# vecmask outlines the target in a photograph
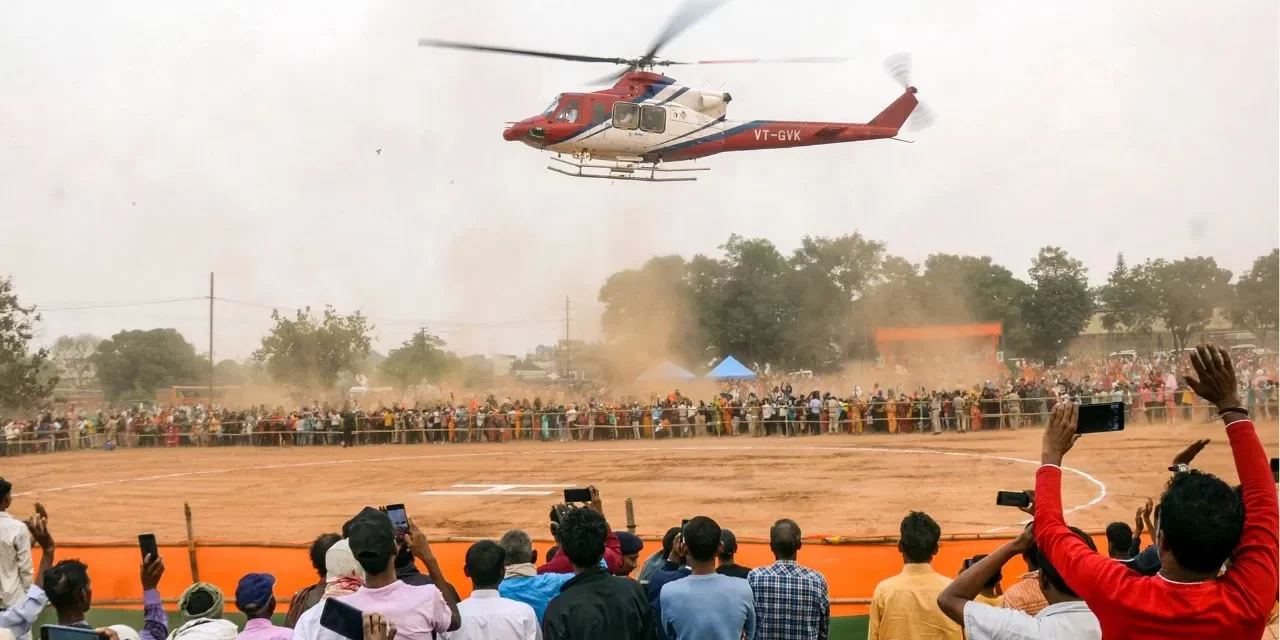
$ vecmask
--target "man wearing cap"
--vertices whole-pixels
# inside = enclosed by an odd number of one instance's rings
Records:
[[[716,573],[737,578],[746,579],[751,569],[735,563],[735,555],[738,548],[735,533],[724,527],[721,531],[721,539],[722,547],[718,555],[719,565],[716,569]]]
[[[179,613],[189,620],[168,635],[168,640],[234,640],[238,634],[238,627],[231,621],[223,619],[224,607],[224,595],[217,586],[209,583],[197,582],[186,589],[179,599],[178,603]]]
[[[354,593],[338,599],[364,612],[379,613],[396,626],[398,638],[402,640],[432,640],[434,633],[457,630],[462,624],[453,587],[444,588],[448,584],[430,548],[424,533],[410,520],[408,542],[412,553],[425,564],[433,585],[408,585],[396,577],[395,557],[397,549],[396,532],[387,513],[371,508],[367,508],[344,528],[352,554],[367,574],[365,584]]]
[[[246,574],[239,582],[236,591],[236,606],[247,618],[244,628],[238,635],[238,640],[291,640],[294,632],[291,628],[272,625],[272,618],[277,604],[272,591],[276,581],[273,575],[262,573]]]
[[[621,565],[614,575],[625,577],[629,577],[639,564],[639,555],[643,551],[644,545],[640,537],[627,531],[618,531],[614,533],[618,537],[622,560]]]

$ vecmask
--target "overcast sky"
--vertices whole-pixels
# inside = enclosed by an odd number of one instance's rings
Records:
[[[245,0],[78,2],[8,2],[0,12],[0,216],[0,271],[12,276],[22,301],[47,306],[39,338],[47,344],[61,334],[172,326],[205,350],[208,303],[197,301],[107,309],[66,309],[91,304],[205,296],[214,270],[219,296],[256,304],[360,309],[376,319],[378,349],[390,349],[423,323],[463,351],[518,352],[561,336],[564,298],[573,298],[574,337],[596,337],[599,287],[608,274],[657,254],[714,252],[730,233],[769,237],[786,253],[805,235],[861,232],[916,262],[933,252],[987,254],[1022,276],[1040,245],[1062,245],[1102,280],[1119,250],[1132,260],[1209,254],[1236,274],[1278,243],[1278,21],[1276,0],[1023,2],[992,0],[878,2],[737,0],[686,33],[663,53],[673,58],[848,55],[842,65],[683,68],[673,75],[684,84],[731,91],[730,117],[867,121],[901,91],[881,70],[888,54],[911,51],[920,94],[939,118],[910,145],[888,141],[721,155],[701,162],[713,169],[694,184],[659,185],[577,180],[547,172],[547,155],[501,139],[502,123],[535,114],[558,92],[576,90],[611,67],[422,49],[415,42],[429,36],[611,56],[641,54],[677,2],[578,4],[489,0],[356,2],[331,0],[252,2]],[[216,356],[244,358],[269,326],[267,308],[219,302]]]

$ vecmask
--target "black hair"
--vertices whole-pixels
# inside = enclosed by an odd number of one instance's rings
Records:
[[[477,587],[497,585],[502,579],[505,569],[505,551],[499,544],[489,540],[482,540],[473,544],[468,550],[465,557],[465,567],[468,575]]]
[[[721,528],[713,519],[703,516],[698,516],[691,519],[683,528],[684,540],[690,556],[700,562],[706,562],[714,560],[721,541]]]
[[[76,605],[80,597],[81,592],[89,587],[90,581],[86,565],[77,559],[68,559],[57,563],[43,574],[43,588],[47,595],[50,603],[55,609],[60,610],[68,609]]]
[[[1239,494],[1229,485],[1212,474],[1193,470],[1173,476],[1160,501],[1160,536],[1180,566],[1193,571],[1206,573],[1217,571],[1232,554],[1239,543],[1243,532],[1244,510]]]
[[[1058,591],[1070,597],[1080,597],[1067,584],[1060,573],[1053,567],[1049,559],[1037,548],[1037,562],[1040,574]],[[1068,528],[1084,541],[1092,551],[1097,551],[1096,545],[1090,536],[1081,529],[1074,527]]]
[[[1106,529],[1106,535],[1109,555],[1114,558],[1128,558],[1132,547],[1133,529],[1126,523],[1117,521],[1109,524]]]
[[[681,527],[672,527],[667,531],[662,540],[662,557],[665,558],[669,556],[674,546],[674,540],[682,531]]]
[[[0,478],[0,501],[2,501],[8,497],[11,493],[13,484],[1,477]]]
[[[770,548],[776,558],[791,559],[795,557],[802,544],[802,535],[798,524],[789,519],[780,519],[770,529]]]
[[[983,586],[984,589],[993,589],[1000,584],[1003,578],[1003,572],[998,570]],[[979,562],[988,556],[988,554],[981,554],[973,557],[971,567]]]
[[[599,564],[604,554],[606,541],[609,533],[608,525],[603,515],[591,509],[572,509],[562,515],[559,528],[560,552],[565,554],[576,568],[590,568]]]
[[[925,512],[911,511],[902,521],[900,527],[900,549],[910,563],[925,563],[930,562],[933,556],[937,554],[941,531],[940,526],[929,516]]]
[[[200,589],[191,593],[187,600],[185,611],[188,615],[193,616],[202,614],[210,610],[214,604],[214,595],[205,589]]]
[[[335,544],[342,539],[340,535],[335,533],[325,533],[317,537],[311,546],[309,552],[309,556],[312,566],[318,573],[323,581],[327,575],[326,556],[329,549]]]

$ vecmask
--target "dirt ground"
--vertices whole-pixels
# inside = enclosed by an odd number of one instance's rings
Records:
[[[0,474],[15,484],[14,514],[28,514],[36,500],[48,507],[53,532],[64,540],[124,540],[151,529],[165,542],[185,538],[183,502],[191,504],[197,537],[243,540],[306,541],[325,531],[335,531],[362,506],[401,502],[431,536],[496,536],[513,527],[545,536],[548,507],[559,500],[560,488],[518,488],[491,495],[423,495],[424,491],[486,491],[454,484],[599,486],[610,522],[620,529],[625,523],[624,498],[633,498],[640,534],[659,534],[691,515],[709,515],[745,538],[767,536],[768,525],[781,516],[798,520],[805,534],[853,536],[895,535],[900,518],[909,510],[925,510],[941,524],[944,533],[983,533],[1021,521],[1020,511],[994,505],[996,491],[1030,488],[1041,448],[1041,429],[1014,432],[800,437],[795,439],[701,438],[689,440],[373,446],[346,450],[332,447],[279,449],[259,448],[163,449],[71,452],[0,459]],[[1194,465],[1237,483],[1227,439],[1220,424],[1130,426],[1124,433],[1083,436],[1065,463],[1098,481],[1070,473],[1064,483],[1064,504],[1083,507],[1067,516],[1071,523],[1092,529],[1117,519],[1132,522],[1134,510],[1149,496],[1159,496],[1172,457],[1189,442],[1205,436],[1213,440]],[[1274,421],[1258,426],[1269,455],[1277,455],[1277,426]],[[547,492],[551,495],[515,495],[512,491]]]

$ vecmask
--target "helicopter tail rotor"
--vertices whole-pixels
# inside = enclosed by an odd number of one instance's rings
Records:
[[[904,90],[914,95],[917,91],[911,82],[912,66],[912,61],[909,53],[899,53],[891,56],[884,62],[886,71]],[[934,113],[926,104],[920,102],[914,108],[901,127],[909,131],[918,131],[932,126],[936,120]]]

